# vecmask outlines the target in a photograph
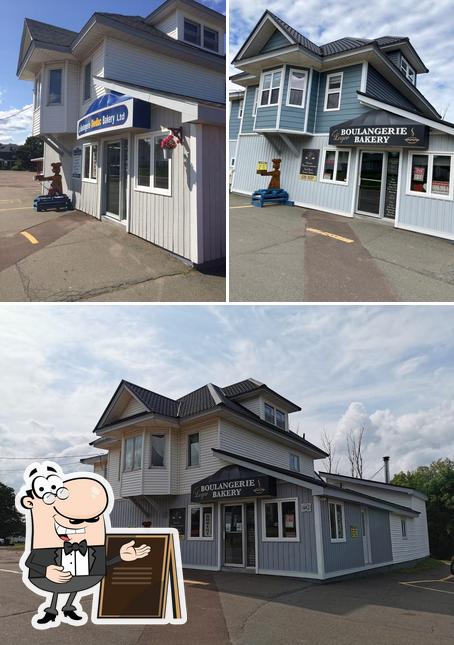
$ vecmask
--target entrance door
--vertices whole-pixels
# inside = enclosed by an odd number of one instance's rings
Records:
[[[244,555],[243,536],[244,532],[243,509],[243,504],[237,505],[228,505],[224,506],[224,564],[228,566],[245,566],[244,559]]]
[[[380,213],[382,185],[384,161],[384,152],[361,152],[361,159],[357,208],[358,212],[379,217]]]
[[[106,182],[105,191],[105,211],[107,215],[119,220],[126,220],[126,191],[128,155],[127,140],[120,140],[122,141],[108,142],[106,145],[105,178]]]
[[[362,535],[364,554],[364,559],[366,564],[371,563],[372,560],[371,555],[370,537],[369,530],[369,521],[367,508],[363,507],[361,509],[361,523]]]

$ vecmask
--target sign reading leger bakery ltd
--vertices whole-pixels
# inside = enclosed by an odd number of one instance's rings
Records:
[[[203,502],[215,500],[220,500],[228,498],[237,498],[271,496],[276,496],[276,480],[272,477],[237,466],[227,466],[209,477],[196,483],[191,486],[191,502]]]
[[[329,138],[329,144],[339,146],[365,145],[370,146],[405,147],[426,149],[428,146],[428,130],[427,126],[415,124],[406,126],[393,126],[389,125],[383,126],[378,125],[370,126],[349,127],[335,126],[330,129]]]

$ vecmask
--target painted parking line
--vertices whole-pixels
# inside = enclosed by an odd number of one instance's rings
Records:
[[[341,241],[348,244],[353,243],[354,243],[354,240],[325,231],[319,230],[320,229],[311,228],[307,227],[306,230],[307,231],[314,233],[334,239]]]
[[[444,585],[448,587],[454,584],[454,576],[450,575],[443,578],[430,580],[421,580],[405,582],[400,582],[401,585],[410,587],[418,589],[422,589],[444,594],[454,595],[454,591],[452,590],[436,588],[427,585],[433,584]]]
[[[22,235],[32,244],[38,244],[39,242],[39,240],[37,238],[27,231],[22,231],[21,234]]]
[[[254,206],[250,205],[246,205],[242,206],[234,206],[230,207],[231,211],[233,209],[235,209],[252,208]]]
[[[20,575],[21,573],[20,571],[4,569],[0,569],[0,572],[4,572],[18,574]]]
[[[4,208],[0,209],[0,212],[6,212],[18,210],[31,210],[29,209],[33,207],[29,205],[29,206],[20,207],[6,208],[6,209]]]

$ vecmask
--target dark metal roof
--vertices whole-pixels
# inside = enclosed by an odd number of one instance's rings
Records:
[[[272,17],[279,25],[294,41],[307,49],[313,53],[321,56],[321,48],[307,38],[302,34],[290,26],[283,20],[275,14],[269,11],[267,11],[266,13]]]
[[[384,100],[378,97],[368,93],[362,92],[358,90],[357,93],[358,95],[377,100],[387,105],[416,115],[421,116],[435,123],[439,123],[454,128],[454,124],[442,119],[442,118],[433,116],[429,116],[415,109],[414,110],[407,107],[403,107],[393,102],[388,100],[384,101]],[[420,97],[426,100],[424,96],[423,96],[415,86],[415,91],[419,93]]]
[[[357,482],[359,483],[363,483],[366,485],[377,485],[377,484],[381,487],[388,487],[391,489],[404,489],[410,491],[421,493],[413,488],[405,486],[393,484],[388,482],[367,479],[338,474],[339,473],[331,473],[320,471],[318,472],[321,476],[341,478],[349,481],[353,483]]]
[[[178,416],[185,417],[214,408],[217,405],[207,384],[206,385],[184,396],[177,400],[178,408]]]
[[[324,488],[328,490],[334,490],[337,492],[341,492],[346,493],[352,495],[358,496],[367,500],[372,500],[391,507],[397,510],[404,511],[412,514],[416,516],[420,515],[420,512],[408,507],[373,496],[367,495],[354,490],[343,487],[336,486],[324,483]]]
[[[123,383],[145,406],[149,412],[153,412],[160,415],[172,417],[176,417],[178,414],[178,407],[176,401],[146,389],[127,381],[123,381]]]
[[[228,397],[236,396],[254,391],[263,386],[264,384],[259,382],[252,379],[247,379],[236,383],[222,388],[223,393]]]
[[[400,116],[385,110],[378,110],[372,109],[360,114],[359,116],[344,122],[338,124],[334,127],[341,128],[348,128],[374,126],[390,126],[421,125],[418,123],[408,118]]]
[[[25,22],[30,32],[31,38],[42,43],[52,44],[62,46],[69,47],[74,39],[78,34],[77,32],[52,25],[31,19],[27,18],[26,17]]]
[[[217,18],[225,18],[224,14],[221,13],[201,3],[194,0],[183,0],[184,4],[191,8],[197,9],[198,11],[202,11]],[[162,4],[158,6],[155,10],[146,17],[146,21],[151,21],[155,15],[159,15],[166,7],[166,5],[173,4],[173,0],[166,0]]]

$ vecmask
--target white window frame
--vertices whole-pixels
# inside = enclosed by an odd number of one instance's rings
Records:
[[[34,106],[34,110],[35,110],[39,109],[41,104],[42,82],[42,76],[40,71],[36,76],[35,79],[35,85]]]
[[[454,154],[447,152],[439,152],[422,150],[409,152],[408,161],[406,195],[432,199],[437,199],[445,201],[452,201],[454,197]],[[432,193],[433,163],[433,159],[437,156],[443,156],[450,157],[451,161],[450,166],[450,181],[449,192],[447,195]],[[413,159],[414,156],[428,156],[427,183],[428,192],[412,191],[411,188],[412,177]]]
[[[280,498],[276,499],[262,500],[262,542],[300,542],[299,521],[299,515],[298,498]],[[294,502],[295,508],[296,537],[283,537],[283,526],[282,503],[286,502]],[[278,504],[278,537],[266,537],[266,504],[273,504]]]
[[[257,113],[258,101],[259,87],[255,87],[254,94],[253,104],[252,109],[252,117],[254,117],[255,118]]]
[[[332,184],[343,186],[349,186],[352,154],[351,148],[343,148],[327,147],[323,149],[322,163],[319,172],[320,172],[319,181],[323,183]],[[334,178],[337,176],[337,170],[338,164],[339,152],[348,152],[348,158],[347,177],[345,182],[334,179],[325,179],[324,177],[324,173],[326,157],[326,153],[332,151],[336,152],[333,173]]]
[[[134,146],[134,169],[135,174],[134,183],[134,190],[140,192],[144,192],[172,197],[172,158],[168,159],[169,167],[169,188],[167,189],[156,188],[152,185],[154,180],[154,139],[158,137],[162,138],[171,133],[167,131],[153,131],[144,134],[136,135]],[[152,139],[150,150],[150,186],[143,186],[138,184],[138,160],[139,140],[142,139]],[[178,148],[175,148],[172,154],[176,154]]]
[[[346,542],[345,518],[345,514],[344,503],[340,501],[334,500],[329,500],[328,505],[328,521],[330,540],[331,543],[342,543]],[[330,508],[331,505],[341,507],[341,512],[343,531],[343,538],[338,538],[340,537],[333,538],[331,533],[331,529]],[[337,512],[335,509],[336,523],[336,535],[338,535],[337,516]]]
[[[222,46],[221,42],[223,35],[220,30],[215,28],[210,25],[192,18],[184,15],[182,18],[181,28],[182,34],[182,42],[186,43],[204,50],[205,51],[217,54],[221,53]],[[198,25],[199,29],[200,39],[198,44],[192,42],[185,39],[185,21],[186,21],[195,25]],[[213,32],[217,32],[218,36],[218,45],[217,50],[205,47],[204,42],[204,34],[205,28]]]
[[[341,108],[341,104],[343,84],[343,72],[335,72],[327,75],[326,80],[325,90],[324,107],[324,111],[339,111]],[[328,95],[338,93],[339,93],[339,100],[338,107],[334,108],[327,108],[328,102]],[[341,87],[329,90],[329,86],[330,78],[335,76],[340,76],[341,78],[340,86]]]
[[[203,24],[202,26],[201,35],[201,45],[204,50],[207,51],[218,54],[219,53],[220,45],[220,34],[219,30],[216,29],[207,25]],[[205,46],[205,31],[206,29],[212,32],[217,34],[217,49],[212,49],[210,48]]]
[[[190,432],[187,434],[186,443],[186,468],[189,469],[200,468],[201,460],[201,439],[200,432],[198,431],[196,432]],[[199,456],[199,463],[197,464],[190,464],[189,461],[190,452],[189,447],[190,446],[189,439],[190,435],[191,436],[198,434]]]
[[[278,106],[281,100],[284,76],[285,71],[284,67],[273,69],[274,70],[263,71],[261,75],[259,90],[259,96],[257,105],[257,109],[270,107],[273,106]],[[263,91],[268,91],[263,89],[264,80],[266,75],[271,75],[271,82],[269,90],[269,102],[271,99],[272,90],[279,87],[278,98],[276,103],[270,103],[262,104],[261,101]],[[280,81],[279,86],[274,86],[273,83],[274,74],[280,71]]]
[[[88,143],[83,143],[82,170],[82,181],[88,183],[98,183],[99,168],[98,163],[98,144],[94,142]],[[96,178],[92,178],[92,165],[93,149],[96,145],[97,150],[96,165],[97,168],[96,173]],[[89,157],[89,177],[84,177],[85,167],[85,161],[88,150]]]
[[[263,407],[264,420],[268,422],[269,423],[271,423],[278,428],[286,431],[288,426],[287,413],[280,408],[273,404],[268,401],[264,401],[264,409]],[[271,422],[266,419],[266,415],[265,406],[268,406],[267,405],[273,409],[274,422]],[[276,411],[278,411],[282,414],[284,415],[284,428],[280,427],[282,426],[277,425],[276,418]]]
[[[83,69],[83,75],[82,98],[83,102],[89,101],[92,97],[92,59],[90,59],[84,64]],[[89,88],[89,92],[88,96],[85,96],[85,89],[86,75],[86,71],[89,64],[90,66],[90,73]]]
[[[214,504],[193,504],[188,506],[187,529],[187,540],[208,541],[214,541]],[[211,526],[211,537],[203,537],[203,508],[211,508],[212,521]],[[199,537],[191,536],[191,509],[199,509],[200,513],[199,520]]]
[[[307,70],[303,70],[295,68],[289,68],[288,84],[286,102],[286,106],[293,107],[301,109],[305,109],[306,105],[307,91],[308,73]],[[302,104],[294,104],[290,103],[291,81],[293,71],[299,74],[304,74],[304,86]]]
[[[292,472],[301,472],[301,462],[300,457],[298,454],[294,453],[290,453],[289,458],[289,467]],[[295,459],[297,463],[298,467],[296,469],[292,467],[292,463],[293,459]]]
[[[230,161],[230,167],[233,168],[235,167],[235,157],[232,157]]]
[[[237,118],[240,119],[242,118],[244,109],[244,99],[240,99],[239,101],[238,112]]]
[[[408,538],[407,527],[407,523],[406,518],[402,518],[401,516],[401,535],[403,540],[407,540]]]
[[[416,78],[416,73],[413,67],[410,65],[405,57],[401,55],[400,64],[400,69],[407,79],[413,84],[415,84]]]
[[[138,435],[133,435],[125,438],[124,443],[124,448],[125,446],[124,452],[123,459],[124,457],[123,466],[123,473],[129,473],[138,471],[142,470],[143,466],[143,434],[136,434]],[[126,460],[127,450],[126,446],[128,441],[132,441],[133,449],[133,457],[132,468],[128,469],[126,467]],[[134,465],[135,445],[135,441],[141,438],[141,451],[140,466],[136,467]]]
[[[167,470],[168,441],[168,434],[163,431],[155,431],[149,433],[150,439],[149,460],[149,468],[153,470]],[[153,465],[152,460],[152,436],[164,436],[164,454],[163,465],[159,466]]]
[[[54,106],[62,106],[64,103],[63,99],[65,78],[64,80],[64,67],[60,65],[54,66],[47,68],[47,106],[53,107]],[[50,103],[50,85],[51,71],[61,70],[61,89],[60,102]]]

